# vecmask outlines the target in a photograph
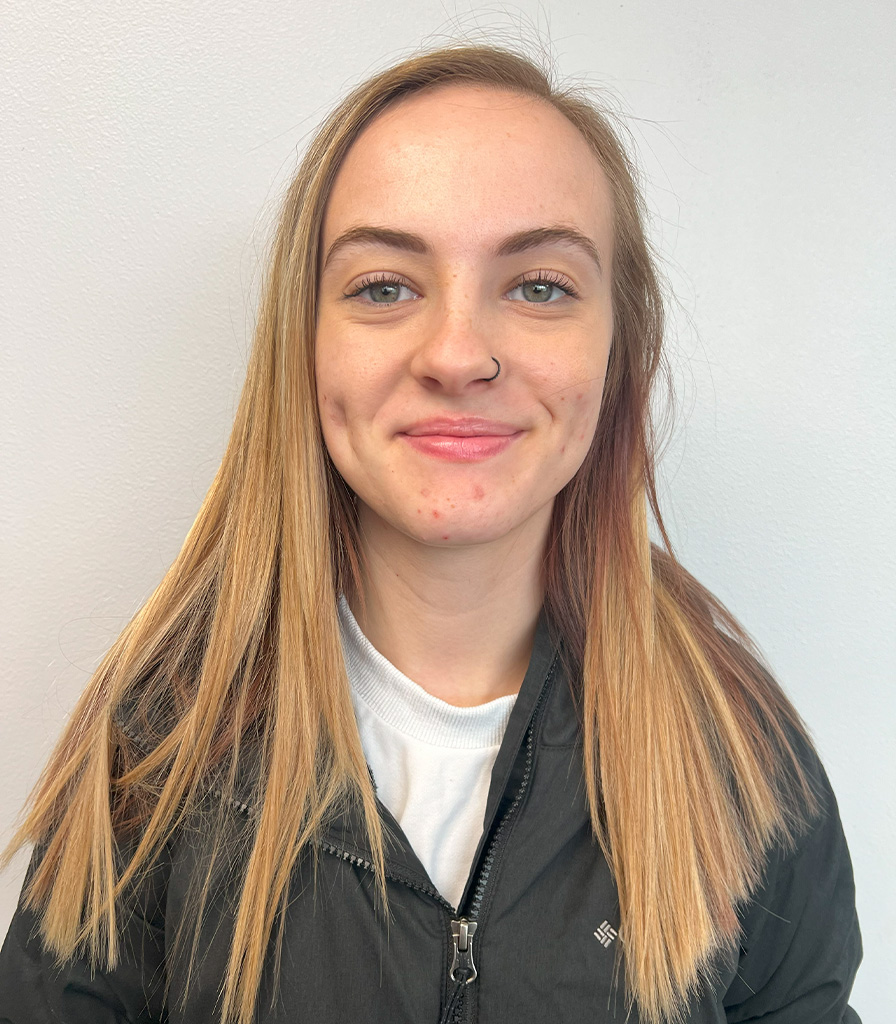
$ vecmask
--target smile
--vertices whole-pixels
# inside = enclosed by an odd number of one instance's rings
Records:
[[[514,425],[477,417],[458,418],[435,418],[415,423],[399,434],[409,445],[422,454],[445,460],[466,462],[484,460],[499,454],[512,444],[523,432]]]
[[[422,454],[449,461],[466,462],[479,461],[493,457],[508,448],[523,432],[516,432],[512,434],[496,435],[464,435],[436,434],[414,435],[405,433],[400,435],[409,445]]]

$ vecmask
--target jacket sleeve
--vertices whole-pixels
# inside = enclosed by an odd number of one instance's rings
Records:
[[[160,860],[127,907],[122,909],[121,953],[118,964],[112,970],[101,970],[93,967],[86,957],[77,957],[60,964],[53,953],[46,949],[40,937],[37,917],[21,900],[0,953],[0,1024],[161,1024],[166,1021],[165,991],[164,881],[167,876],[166,863]]]
[[[763,1024],[860,1024],[858,1015],[847,1004],[853,980],[863,954],[855,906],[855,894],[851,863],[835,799],[823,770],[814,755],[807,768],[816,782],[822,812],[792,850],[774,849],[768,861],[763,881],[741,913],[742,935],[738,972],[724,999],[728,1024],[745,1024],[761,1020]]]

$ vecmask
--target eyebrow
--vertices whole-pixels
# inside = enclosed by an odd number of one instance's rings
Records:
[[[562,226],[531,229],[516,233],[503,240],[495,250],[497,256],[513,255],[551,244],[563,244],[581,250],[596,264],[598,272],[602,272],[602,262],[598,249],[589,237],[576,229]]]
[[[494,250],[495,256],[509,256],[552,244],[566,245],[584,252],[596,265],[598,272],[602,272],[602,262],[598,249],[589,237],[576,229],[563,226],[552,226],[530,229],[515,233],[502,240]],[[421,255],[432,255],[431,246],[420,236],[406,231],[370,226],[359,226],[347,230],[335,239],[327,253],[323,265],[324,269],[339,252],[351,246],[378,245]]]
[[[423,238],[415,234],[398,230],[368,226],[360,226],[349,229],[336,238],[329,248],[323,264],[324,269],[339,252],[349,247],[365,245],[378,245],[422,255],[431,255],[431,248]]]

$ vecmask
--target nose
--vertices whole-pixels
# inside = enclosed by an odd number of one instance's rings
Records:
[[[471,389],[485,389],[499,377],[500,365],[495,351],[494,332],[487,329],[485,318],[467,304],[461,306],[445,307],[433,311],[432,322],[425,326],[411,363],[411,371],[424,387],[447,394],[461,394]]]

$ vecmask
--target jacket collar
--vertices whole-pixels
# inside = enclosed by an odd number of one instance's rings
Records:
[[[508,722],[493,769],[484,819],[485,828],[474,862],[478,859],[483,845],[496,817],[502,809],[504,800],[513,798],[526,734],[543,694],[548,697],[560,672],[558,654],[551,641],[546,616],[543,610],[537,624],[530,662]],[[380,816],[386,833],[386,873],[422,888],[433,888],[423,866],[405,838],[394,817],[383,804],[379,803]],[[349,857],[370,862],[372,855],[367,843],[360,807],[354,803],[330,820],[323,831],[322,843],[333,847]]]

